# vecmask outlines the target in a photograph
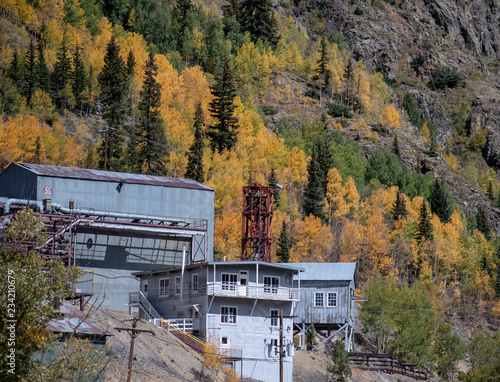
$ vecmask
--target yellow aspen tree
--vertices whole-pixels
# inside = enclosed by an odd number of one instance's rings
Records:
[[[331,222],[333,218],[336,218],[344,216],[349,212],[346,202],[344,198],[344,188],[342,182],[342,178],[340,174],[336,168],[333,168],[328,171],[327,178],[327,189],[325,197],[326,201],[325,206],[325,212],[328,219]]]
[[[424,121],[422,126],[421,129],[422,134],[425,141],[430,141],[431,139],[430,131],[429,130],[427,125],[427,121]]]
[[[392,105],[386,105],[382,110],[381,115],[380,122],[385,125],[389,126],[391,128],[396,129],[400,127],[400,119],[399,114],[396,108]]]
[[[356,262],[360,260],[360,253],[362,240],[361,229],[362,228],[355,220],[351,220],[345,219],[342,228],[340,239],[340,246],[341,250],[340,255],[340,262]]]
[[[332,246],[333,240],[332,234],[327,226],[323,226],[320,219],[310,215],[302,220],[294,221],[292,227],[292,235],[294,238],[294,243],[291,248],[290,253],[291,262],[324,262],[325,260],[330,254]]]
[[[389,254],[390,233],[388,227],[384,221],[383,210],[377,209],[372,212],[368,217],[363,228],[363,252],[365,253],[366,259],[372,266],[370,268],[375,267],[384,275],[390,275],[395,270],[394,261]]]
[[[349,214],[354,214],[359,210],[360,197],[355,183],[353,177],[349,176],[345,184],[344,189],[344,197]]]

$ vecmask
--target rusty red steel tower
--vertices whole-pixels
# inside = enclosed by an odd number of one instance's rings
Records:
[[[243,188],[243,206],[242,215],[243,219],[241,260],[262,260],[267,262],[271,262],[271,253],[273,206],[274,189],[270,187],[265,187],[255,181],[254,186]]]

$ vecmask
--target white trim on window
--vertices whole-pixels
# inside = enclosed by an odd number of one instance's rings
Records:
[[[280,277],[276,276],[264,276],[263,281],[264,279],[264,293],[275,294],[277,294],[280,283]]]
[[[221,306],[221,310],[220,321],[221,324],[232,325],[237,325],[237,307],[233,306]]]
[[[327,295],[327,307],[337,307],[338,301],[337,296],[338,298],[338,293],[336,292],[328,292]]]
[[[324,293],[322,292],[315,292],[314,305],[314,307],[324,307]]]
[[[222,286],[222,290],[228,290],[235,291],[238,279],[238,274],[228,273],[222,273],[221,276]]]
[[[273,328],[278,328],[279,326],[279,310],[275,309],[271,309],[270,312],[270,327]]]
[[[170,279],[168,278],[162,278],[164,279],[159,279],[159,297],[164,297],[169,295],[170,293]]]

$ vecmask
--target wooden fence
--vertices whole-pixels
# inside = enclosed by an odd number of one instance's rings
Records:
[[[432,377],[432,375],[429,371],[418,369],[414,363],[408,363],[390,354],[362,353],[349,353],[349,357],[351,364],[358,368],[366,370],[377,371],[393,374],[394,373],[400,374],[421,380],[426,380]]]

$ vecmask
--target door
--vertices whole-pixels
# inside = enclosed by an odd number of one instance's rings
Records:
[[[240,280],[240,284],[239,295],[242,296],[247,296],[248,275],[248,271],[240,271],[239,276]]]
[[[142,280],[141,284],[141,290],[143,294],[147,299],[148,295],[148,280]]]

